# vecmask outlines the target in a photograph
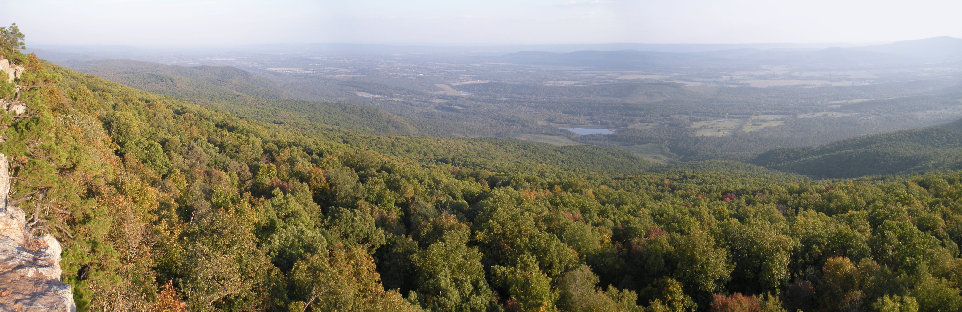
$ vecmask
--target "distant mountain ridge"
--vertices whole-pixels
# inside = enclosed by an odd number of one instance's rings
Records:
[[[962,59],[962,39],[945,36],[924,39],[903,41],[882,45],[878,45],[856,48],[852,50],[862,51],[866,51],[889,54],[915,58],[930,59],[952,59],[957,60]]]
[[[732,45],[730,49],[689,49],[684,52],[660,49],[655,45],[617,46],[627,48],[614,51],[600,50],[586,50],[571,52],[522,51],[501,56],[498,60],[510,63],[534,65],[573,66],[606,69],[614,68],[632,70],[717,66],[730,66],[786,64],[810,67],[825,67],[829,68],[889,65],[903,65],[939,62],[962,62],[962,39],[947,37],[936,37],[926,39],[903,41],[880,45],[849,47],[831,47],[819,49],[773,49],[762,46],[744,45],[746,46]]]

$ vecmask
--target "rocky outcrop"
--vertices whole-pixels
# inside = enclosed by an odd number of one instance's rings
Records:
[[[11,64],[8,59],[0,58],[0,70],[7,78],[7,82],[11,83],[20,78],[24,69],[22,66]],[[0,98],[0,109],[11,113],[15,115],[19,115],[24,114],[26,110],[26,106],[25,104],[14,99],[4,99]],[[20,88],[17,85],[17,96],[19,97]]]
[[[8,158],[0,153],[0,311],[76,311],[70,286],[60,280],[62,272],[60,265],[61,247],[58,241],[49,234],[39,237],[34,236],[26,221],[24,211],[10,204],[9,195],[11,187]],[[0,99],[2,108],[17,115],[22,114],[26,111],[26,106],[19,102]],[[0,59],[0,69],[9,75],[11,81],[18,77],[23,67],[16,66],[9,72],[10,66],[7,60]],[[0,145],[4,141],[0,136]]]
[[[14,80],[19,78],[24,70],[22,66],[12,64],[6,59],[0,58],[0,71],[7,75],[7,82],[9,83],[14,81]]]

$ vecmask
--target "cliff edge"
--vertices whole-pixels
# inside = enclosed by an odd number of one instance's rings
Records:
[[[31,230],[26,224],[24,211],[10,204],[9,194],[11,186],[7,156],[0,153],[0,311],[76,311],[70,286],[61,281],[62,270],[59,264],[61,257],[61,247],[58,241],[49,234],[39,237],[34,236]],[[0,67],[0,71],[12,78],[8,81],[18,78],[23,68],[17,70],[8,65]],[[19,109],[9,109],[15,106],[8,103],[1,103],[11,114],[22,114],[26,107]],[[0,66],[8,61],[4,59],[0,59]],[[4,141],[0,136],[0,145]]]

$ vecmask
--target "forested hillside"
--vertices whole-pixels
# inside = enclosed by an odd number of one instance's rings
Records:
[[[793,172],[818,178],[846,178],[873,175],[885,175],[917,173],[934,170],[955,170],[962,169],[962,120],[941,126],[922,129],[906,130],[890,133],[866,136],[840,141],[821,146],[803,148],[777,149],[758,155],[752,162],[771,169]]]
[[[740,174],[713,169],[717,164],[652,173],[606,169],[601,161],[622,155],[581,147],[573,150],[498,140],[451,140],[342,134],[327,136],[234,115],[186,101],[145,92],[68,70],[13,51],[4,54],[28,69],[18,84],[30,109],[23,119],[4,113],[0,123],[5,140],[0,151],[9,156],[16,181],[13,197],[32,217],[38,232],[50,232],[63,242],[63,279],[72,285],[79,310],[396,311],[709,311],[796,311],[876,310],[885,311],[957,311],[962,309],[962,260],[958,244],[962,237],[962,173],[956,172],[879,180],[812,181],[791,176]]]

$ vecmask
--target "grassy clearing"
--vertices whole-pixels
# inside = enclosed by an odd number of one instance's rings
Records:
[[[705,137],[720,137],[729,135],[743,123],[743,120],[739,119],[715,119],[717,120],[701,121],[692,123],[691,128],[695,129],[696,131],[695,135]]]
[[[786,117],[782,115],[760,115],[758,116],[753,116],[747,120],[741,128],[741,131],[746,133],[760,130],[765,128],[781,126],[785,123],[782,119]]]
[[[647,144],[635,145],[619,147],[622,149],[650,161],[662,164],[671,162],[673,158],[672,155],[666,155],[664,147],[662,144],[652,143]]]

